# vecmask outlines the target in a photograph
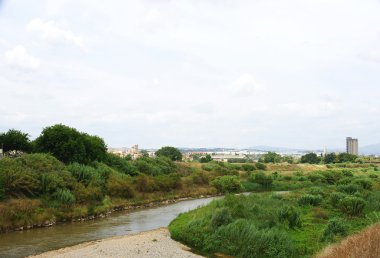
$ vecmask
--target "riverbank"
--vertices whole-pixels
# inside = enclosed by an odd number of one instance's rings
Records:
[[[31,230],[37,228],[52,227],[58,224],[74,223],[100,219],[107,217],[116,212],[128,211],[132,211],[140,209],[158,207],[175,203],[188,200],[207,198],[219,196],[222,194],[205,194],[199,195],[195,194],[190,194],[174,196],[170,198],[166,198],[151,200],[151,199],[134,202],[127,202],[126,204],[116,205],[109,209],[101,213],[87,216],[75,217],[68,219],[51,219],[38,223],[36,223],[0,230],[0,234],[2,234],[14,231],[18,231]]]
[[[109,257],[131,257],[146,258],[157,257],[196,258],[203,257],[192,253],[188,247],[171,239],[170,234],[167,228],[161,228],[132,235],[113,237],[101,240],[89,242],[44,253],[34,256],[29,256],[29,258],[46,258],[50,257],[61,258],[69,258],[80,257],[84,258]]]

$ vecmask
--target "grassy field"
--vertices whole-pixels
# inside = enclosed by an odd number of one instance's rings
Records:
[[[214,201],[209,205],[181,215],[174,220],[169,227],[173,238],[188,245],[198,252],[208,255],[216,253],[221,253],[238,257],[311,257],[330,244],[341,240],[380,220],[380,174],[377,167],[370,165],[346,164],[328,165],[270,164],[265,172],[253,171],[246,173],[242,182],[243,188],[257,192],[248,196],[240,195],[228,195],[224,199]],[[283,193],[273,191],[291,191]]]

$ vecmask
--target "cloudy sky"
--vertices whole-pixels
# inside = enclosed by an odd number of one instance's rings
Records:
[[[196,147],[243,147],[266,145],[303,148],[344,147],[346,136],[358,137],[361,146],[380,142],[380,0],[127,0],[121,1],[67,0],[0,0],[0,131],[16,128],[30,133],[34,139],[45,126],[62,123],[104,138],[109,146],[128,146],[137,143],[146,148],[166,145]]]

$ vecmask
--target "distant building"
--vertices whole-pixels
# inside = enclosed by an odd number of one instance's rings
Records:
[[[131,156],[132,159],[135,159],[141,156],[142,156],[141,152],[140,152],[137,144],[135,145],[134,145],[130,148],[129,149],[124,147],[125,148],[109,148],[108,151],[110,153],[112,153],[121,157],[124,157]]]
[[[350,154],[357,155],[359,154],[358,149],[358,139],[350,138],[352,137],[347,137],[346,140],[346,152]]]

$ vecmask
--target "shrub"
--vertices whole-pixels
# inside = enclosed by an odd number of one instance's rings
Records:
[[[74,205],[76,200],[75,197],[69,190],[65,189],[58,189],[54,195],[53,196],[53,197],[58,203],[61,207],[65,208],[69,208]]]
[[[109,153],[107,153],[105,161],[106,164],[111,167],[124,174],[133,176],[136,175],[137,175],[138,171],[137,169],[128,159],[119,157],[119,156]]]
[[[301,196],[298,200],[298,204],[301,205],[309,205],[316,206],[320,204],[322,200],[322,196],[320,195],[304,194],[305,195],[301,195]]]
[[[33,173],[30,169],[24,167],[19,163],[17,159],[5,158],[0,160],[0,189],[2,189],[3,194],[3,198],[10,197],[17,197],[32,196],[36,194],[38,190],[38,181]]]
[[[245,171],[252,171],[256,170],[256,169],[255,165],[246,163],[247,164],[243,164],[242,167],[242,169]]]
[[[370,176],[368,177],[373,178],[378,178],[378,174],[372,173],[368,175]]]
[[[354,193],[358,192],[362,190],[362,188],[360,185],[354,184],[349,184],[347,185],[339,185],[337,188],[338,191],[343,192],[349,194],[356,194]]]
[[[354,176],[352,171],[350,170],[344,169],[342,172],[344,176],[349,177],[353,177]]]
[[[320,174],[316,172],[311,172],[313,173],[309,173],[307,176],[311,182],[315,182],[319,180],[320,181],[324,180],[324,177]]]
[[[308,193],[314,195],[326,196],[325,195],[325,194],[322,188],[318,187],[311,187],[310,189],[309,187]]]
[[[363,211],[366,203],[365,202],[363,199],[358,197],[349,196],[342,199],[339,204],[340,208],[341,211],[345,214],[351,216],[360,216]]]
[[[168,175],[163,175],[155,177],[153,177],[155,184],[158,190],[166,192],[170,192],[172,190],[179,188],[181,188],[182,184],[181,183],[181,179],[179,175],[177,174],[172,174]]]
[[[236,192],[240,190],[241,186],[239,180],[240,179],[236,176],[222,176],[214,179],[211,183],[219,192],[224,192],[222,193],[229,192]]]
[[[259,184],[263,187],[261,188],[267,189],[271,188],[273,182],[273,178],[272,180],[271,176],[267,176],[263,173],[258,173],[248,179],[250,180],[249,181]]]
[[[299,227],[300,229],[301,225],[300,212],[296,210],[294,206],[284,206],[279,210],[278,214],[278,218],[280,222],[284,222],[287,221],[289,228],[294,229],[295,227]]]
[[[329,221],[327,225],[327,226],[323,232],[322,239],[324,241],[334,241],[335,237],[338,236],[342,236],[342,237],[346,236],[348,232],[348,228],[344,220],[343,219],[335,218],[334,218],[330,220]]]
[[[208,185],[209,181],[208,175],[204,172],[201,171],[197,172],[196,172],[191,175],[192,180],[194,184],[201,185]]]
[[[354,181],[354,183],[360,185],[363,189],[370,190],[372,189],[372,183],[369,179],[361,178],[362,179],[358,179]]]
[[[242,187],[243,191],[251,192],[260,190],[261,188],[261,186],[259,184],[248,181],[244,181],[243,183],[242,181]]]
[[[215,210],[214,214],[212,215],[211,222],[211,227],[215,229],[223,225],[226,225],[232,222],[233,220],[231,213],[229,209],[225,207],[221,208],[219,208]]]
[[[107,182],[106,187],[107,192],[112,198],[112,196],[126,198],[131,198],[135,195],[134,194],[133,190],[129,182],[129,178],[125,176],[119,176],[115,174],[111,174]]]
[[[97,177],[97,174],[96,169],[90,166],[84,165],[77,163],[73,163],[68,166],[68,169],[76,180],[81,183],[82,183],[87,186],[90,182],[92,180],[96,177]]]
[[[135,181],[136,189],[141,192],[151,192],[155,191],[156,187],[155,183],[152,177],[142,174],[135,178]]]
[[[344,179],[340,179],[337,183],[336,181],[336,185],[347,185],[351,184],[352,180],[351,178],[342,178]]]
[[[342,199],[346,197],[347,197],[347,195],[343,193],[339,192],[332,192],[330,195],[329,201],[332,206],[336,208],[339,207],[339,204]]]
[[[267,168],[265,164],[260,162],[257,162],[255,165],[258,170],[266,170],[266,168]]]
[[[209,240],[205,241],[212,243],[210,248],[215,252],[220,252],[238,257],[251,258],[257,257],[268,258],[278,258],[289,257],[287,258],[297,257],[296,253],[295,244],[286,233],[275,228],[265,229],[260,229],[254,226],[249,220],[239,219],[225,226],[219,227]]]

